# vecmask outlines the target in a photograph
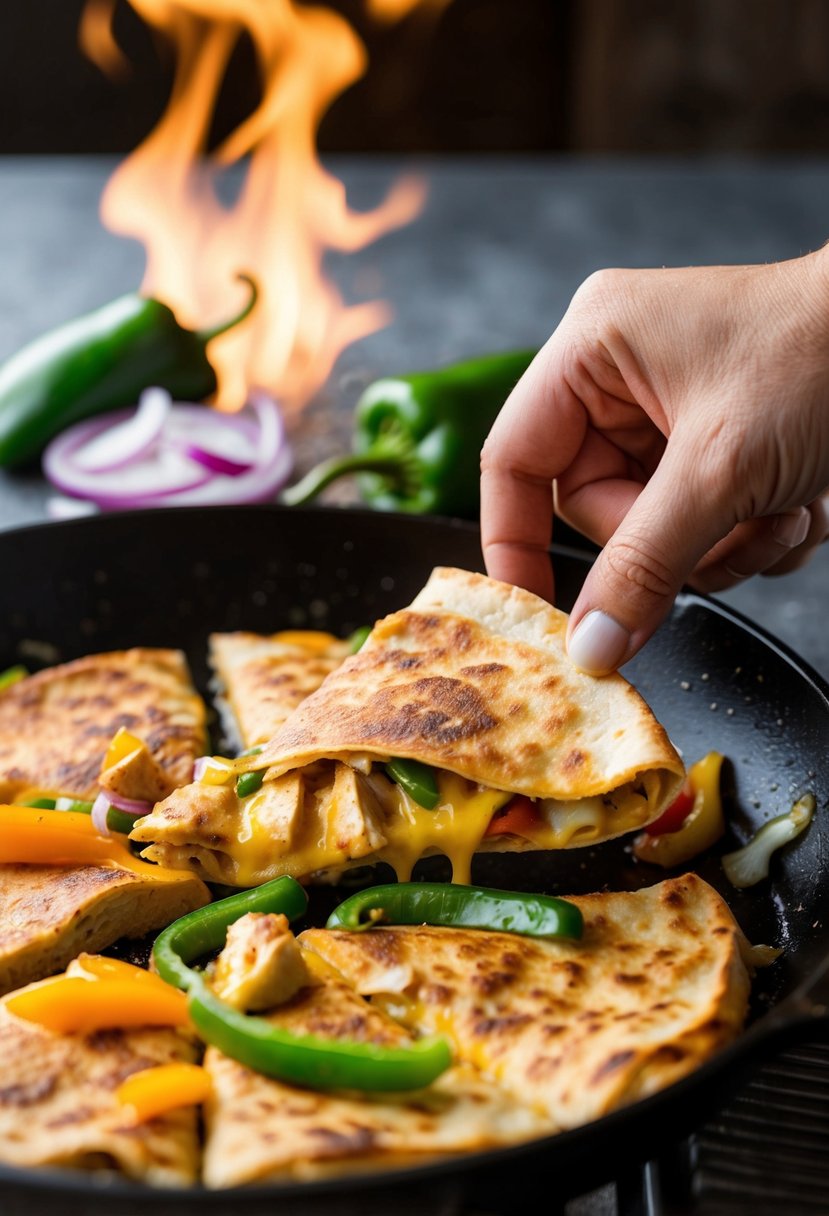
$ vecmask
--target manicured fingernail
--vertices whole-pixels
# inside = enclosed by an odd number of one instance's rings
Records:
[[[622,625],[601,610],[592,610],[581,621],[574,632],[568,646],[568,657],[577,668],[591,675],[606,674],[616,669],[626,654],[630,641],[630,634]]]
[[[810,512],[803,507],[793,511],[787,512],[777,516],[773,525],[773,533],[778,543],[786,548],[793,548],[801,544],[806,538],[810,525]]]

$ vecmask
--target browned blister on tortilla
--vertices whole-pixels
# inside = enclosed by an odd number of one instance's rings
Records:
[[[176,650],[138,648],[83,658],[39,672],[0,692],[0,802],[10,802],[34,788],[91,800],[97,795],[99,772],[109,743],[121,726],[139,737],[165,770],[173,788],[190,780],[194,759],[205,751],[205,706],[193,688],[184,655]]]

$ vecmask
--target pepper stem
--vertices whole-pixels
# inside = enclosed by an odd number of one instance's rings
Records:
[[[420,468],[414,449],[414,442],[396,425],[390,425],[382,432],[371,446],[363,452],[347,456],[329,458],[316,466],[297,483],[284,491],[281,496],[281,502],[289,506],[303,505],[313,500],[329,485],[342,477],[362,473],[374,473],[386,478],[392,488],[405,496],[416,492],[420,481]]]
[[[249,286],[250,290],[250,296],[241,312],[234,315],[231,319],[227,320],[212,328],[198,331],[196,335],[203,345],[207,345],[210,341],[240,324],[248,317],[257,303],[259,292],[257,284],[253,278],[246,273],[240,273],[235,277]]]

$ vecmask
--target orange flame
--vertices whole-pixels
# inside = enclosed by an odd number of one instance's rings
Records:
[[[143,241],[148,259],[141,290],[170,304],[182,324],[199,328],[233,312],[243,293],[233,282],[240,271],[255,277],[261,294],[249,320],[211,343],[209,353],[218,378],[217,405],[228,410],[240,407],[252,387],[269,389],[289,408],[299,407],[325,382],[339,353],[349,344],[385,326],[392,314],[382,300],[348,306],[322,272],[325,251],[353,252],[417,217],[425,198],[423,183],[413,177],[399,181],[377,209],[359,214],[348,208],[343,184],[320,165],[314,142],[319,122],[335,98],[366,71],[365,48],[345,19],[328,9],[295,4],[290,0],[129,0],[138,15],[172,42],[177,56],[174,83],[166,111],[148,138],[119,166],[106,186],[101,205],[102,220],[110,230]],[[206,152],[212,112],[232,53],[243,31],[252,39],[262,80],[262,102],[215,151]],[[99,31],[105,26],[113,46],[110,22],[100,20],[114,0],[90,0],[97,14],[94,22],[85,11],[86,44],[99,64],[113,62]],[[221,176],[246,158],[240,192],[232,207],[223,205],[218,191]],[[418,0],[391,0],[402,12]]]

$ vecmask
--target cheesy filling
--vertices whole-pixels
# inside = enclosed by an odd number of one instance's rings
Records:
[[[182,864],[182,853],[203,878],[251,887],[285,874],[298,878],[331,874],[359,864],[389,863],[401,881],[408,880],[415,864],[423,856],[443,854],[451,861],[454,883],[470,882],[472,856],[479,850],[561,849],[581,846],[638,828],[653,817],[653,798],[659,794],[657,775],[649,775],[612,793],[570,801],[538,800],[538,820],[515,835],[485,835],[494,815],[513,798],[510,792],[484,787],[445,770],[437,773],[440,801],[433,810],[424,809],[384,774],[378,764],[347,765],[340,761],[322,761],[266,782],[257,793],[239,800],[236,836],[211,847],[190,829],[187,835],[162,830],[143,856],[165,864]],[[292,782],[288,817],[283,813],[276,833],[274,807]]]

